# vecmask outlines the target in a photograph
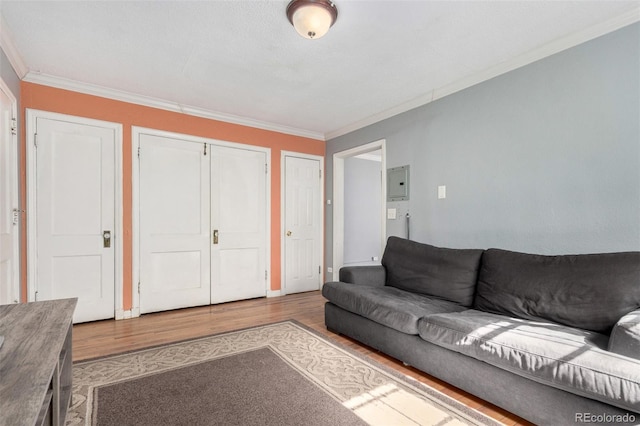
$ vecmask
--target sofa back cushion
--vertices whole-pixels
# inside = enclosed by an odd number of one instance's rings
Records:
[[[457,249],[441,248],[396,237],[390,237],[387,242],[382,262],[386,270],[386,285],[459,303],[464,306],[471,306],[473,302],[479,266],[483,250],[469,249]]]
[[[640,307],[640,252],[632,252],[553,256],[527,254],[489,248],[483,255],[474,305],[475,309],[527,319],[543,319],[578,328],[609,334],[611,329],[622,316]]]

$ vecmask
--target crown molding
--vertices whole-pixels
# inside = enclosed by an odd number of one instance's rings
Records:
[[[324,135],[320,132],[316,132],[267,122],[190,106],[153,97],[146,96],[92,84],[41,73],[28,72],[24,77],[23,81],[57,88],[110,99],[169,111],[234,124],[297,136],[324,141]]]
[[[368,117],[339,129],[324,134],[326,141],[352,132],[444,97],[503,74],[596,38],[640,21],[640,4],[631,11],[585,29],[553,41],[524,54],[441,87],[394,107]]]
[[[14,40],[2,15],[0,15],[0,47],[4,52],[17,75],[19,79],[23,79],[28,72],[28,69],[17,48],[16,47]]]

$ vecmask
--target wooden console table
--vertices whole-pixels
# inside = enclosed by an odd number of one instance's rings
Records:
[[[0,306],[0,335],[4,336],[4,342],[0,349],[0,426],[37,425],[64,425],[68,408],[71,400],[72,384],[72,320],[77,298],[20,304],[4,305]]]

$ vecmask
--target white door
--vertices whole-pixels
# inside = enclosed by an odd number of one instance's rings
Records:
[[[115,152],[116,136],[115,129],[60,120],[37,117],[36,122],[36,172],[35,191],[35,208],[36,216],[36,275],[35,288],[36,300],[45,300],[78,297],[78,303],[74,315],[74,323],[114,317],[115,309],[114,251],[115,219]]]
[[[199,142],[188,136],[156,134],[151,131],[139,135],[139,195],[140,275],[140,312],[144,313],[266,296],[267,273],[267,206],[266,152],[216,145]]]
[[[266,250],[266,153],[257,151],[219,146],[211,146],[212,160],[211,174],[212,190],[211,194],[212,252],[212,276],[211,303],[218,303],[266,296]]]
[[[140,312],[144,313],[210,304],[210,210],[209,202],[210,186],[209,181],[210,155],[206,155],[204,144],[145,134],[140,134],[140,155],[140,227]]]
[[[285,290],[287,294],[306,291],[319,290],[321,282],[321,264],[322,232],[321,213],[322,206],[321,199],[321,189],[320,160],[290,156],[285,156],[285,195],[284,243],[285,247]]]
[[[18,240],[19,228],[18,190],[17,154],[16,121],[16,101],[0,79],[0,305],[19,302],[18,268],[19,262],[19,244]]]

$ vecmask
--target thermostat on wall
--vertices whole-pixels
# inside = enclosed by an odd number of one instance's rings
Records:
[[[409,200],[409,165],[404,166],[387,169],[387,201],[398,201]]]

